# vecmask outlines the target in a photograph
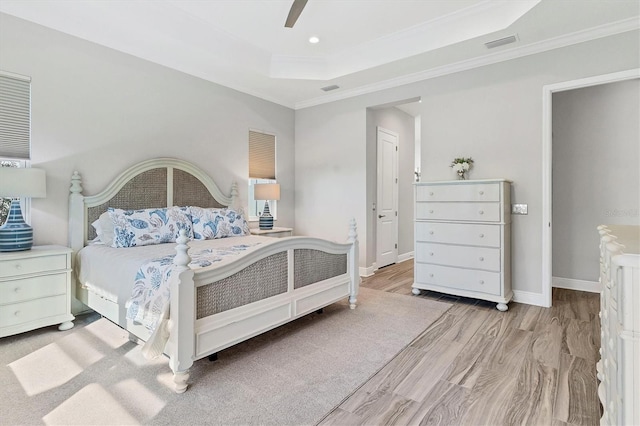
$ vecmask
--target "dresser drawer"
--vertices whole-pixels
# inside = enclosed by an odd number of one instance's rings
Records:
[[[468,268],[479,269],[500,272],[501,268],[500,255],[500,249],[496,248],[473,247],[441,244],[435,243],[416,243],[416,262],[429,263],[442,265]]]
[[[499,203],[464,203],[442,202],[418,202],[416,205],[416,219],[429,220],[468,221],[500,222],[501,217],[501,208]]]
[[[0,260],[0,278],[4,278],[30,274],[60,270],[65,270],[67,267],[67,254],[56,254],[58,255],[53,255],[20,259]]]
[[[501,295],[501,290],[500,273],[484,271],[462,269],[450,267],[428,264],[416,264],[416,275],[415,279],[417,283],[429,284],[470,291],[490,294],[495,295]]]
[[[416,201],[489,201],[500,202],[500,187],[498,183],[488,183],[486,184],[451,184],[420,186],[416,186]]]
[[[51,296],[65,294],[67,290],[67,272],[56,274],[20,279],[4,282],[0,282],[0,292],[2,292],[2,299],[0,299],[0,305],[9,304],[22,301]]]
[[[2,327],[15,325],[54,316],[63,315],[67,313],[67,295],[60,295],[50,297],[7,305],[0,306],[0,326]]]
[[[469,224],[459,224],[432,222],[416,222],[415,227],[417,241],[435,242],[455,244],[495,247],[500,247],[501,237],[501,228],[497,225]]]

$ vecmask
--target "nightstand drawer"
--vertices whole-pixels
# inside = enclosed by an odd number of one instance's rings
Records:
[[[0,291],[2,294],[2,298],[0,301],[0,305],[4,305],[48,296],[63,295],[67,293],[67,273],[61,273],[57,274],[20,279],[4,282],[0,282]]]
[[[67,301],[67,294],[34,300],[8,305],[0,306],[0,326],[5,327],[37,320],[48,317],[68,314]]]
[[[67,254],[58,254],[54,255],[29,258],[15,259],[4,260],[0,261],[0,278],[13,277],[23,275],[46,272],[65,270],[67,267]]]

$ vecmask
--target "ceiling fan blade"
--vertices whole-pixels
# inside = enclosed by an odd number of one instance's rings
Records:
[[[294,0],[285,23],[285,27],[290,28],[294,26],[296,22],[303,10],[308,0]]]

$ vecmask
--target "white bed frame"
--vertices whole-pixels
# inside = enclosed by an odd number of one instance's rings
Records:
[[[174,262],[179,278],[171,284],[170,316],[163,329],[170,336],[163,352],[171,358],[169,364],[174,374],[175,391],[180,394],[186,390],[189,370],[195,360],[200,359],[317,310],[344,298],[348,298],[351,310],[355,308],[359,285],[358,264],[358,244],[355,220],[351,219],[347,243],[342,244],[312,237],[298,237],[282,238],[228,264],[211,270],[202,269],[192,270],[187,266],[189,262],[187,238],[179,238]],[[284,293],[196,320],[196,288],[229,277],[266,257],[286,251],[288,270],[288,290]],[[109,202],[133,177],[152,169],[165,168],[167,172],[167,206],[173,206],[173,172],[177,169],[189,173],[200,181],[219,204],[237,208],[237,187],[233,184],[230,196],[225,196],[209,176],[191,163],[172,158],[160,158],[143,162],[130,168],[118,176],[104,191],[92,196],[82,195],[81,177],[77,171],[72,174],[70,191],[69,230],[70,245],[75,254],[87,244],[88,209]],[[345,273],[294,290],[294,251],[298,249],[309,249],[327,253],[347,256],[347,269]],[[145,328],[126,319],[126,309],[82,287],[74,276],[76,298],[89,307],[127,330],[133,335],[145,341],[150,337],[150,332]]]

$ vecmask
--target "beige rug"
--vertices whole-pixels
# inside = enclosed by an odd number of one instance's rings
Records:
[[[325,308],[324,314],[313,314],[221,352],[218,361],[212,363],[205,359],[197,361],[191,371],[190,388],[180,396],[170,391],[171,374],[166,357],[149,363],[140,355],[140,347],[128,340],[128,334],[118,327],[94,314],[79,319],[74,329],[63,333],[52,327],[0,339],[0,425],[50,424],[111,424],[223,425],[242,424],[300,425],[316,423],[380,369],[451,306],[426,299],[361,288],[357,310],[349,310],[347,304],[340,302]]]

